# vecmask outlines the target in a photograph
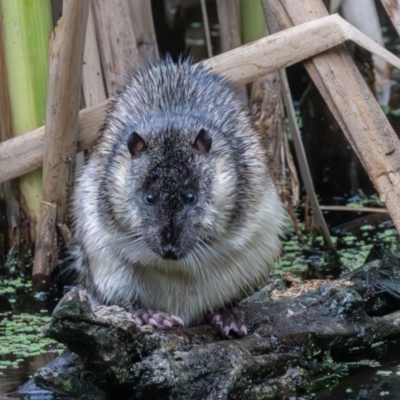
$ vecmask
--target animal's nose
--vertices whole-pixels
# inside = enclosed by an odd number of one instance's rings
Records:
[[[165,259],[169,259],[176,260],[178,259],[178,249],[176,246],[169,244],[167,244],[167,245],[163,247],[162,253],[162,257]]]

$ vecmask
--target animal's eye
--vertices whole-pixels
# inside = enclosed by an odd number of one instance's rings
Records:
[[[149,193],[147,194],[146,194],[145,198],[145,202],[150,205],[154,205],[155,201],[155,196],[154,198],[153,194]]]
[[[186,204],[194,204],[196,202],[197,198],[195,194],[192,192],[190,191],[183,194],[183,198]]]

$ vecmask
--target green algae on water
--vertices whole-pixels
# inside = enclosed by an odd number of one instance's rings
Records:
[[[29,312],[20,312],[19,307],[22,301],[21,297],[25,296],[30,296],[31,290],[31,283],[20,277],[8,280],[6,279],[0,280],[0,296],[3,297],[7,310],[0,312],[0,371],[9,367],[18,368],[20,364],[24,362],[26,358],[50,352],[58,352],[64,347],[53,340],[43,336],[42,330],[42,326],[49,323],[51,319],[48,310],[40,310]]]

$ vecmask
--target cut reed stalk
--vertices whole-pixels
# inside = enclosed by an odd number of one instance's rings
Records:
[[[51,48],[49,79],[49,88],[47,102],[45,134],[45,154],[43,166],[43,200],[41,204],[41,214],[39,239],[36,243],[33,273],[33,284],[36,289],[41,289],[48,286],[52,270],[57,260],[56,227],[56,221],[60,223],[64,221],[68,196],[67,185],[71,175],[71,167],[75,157],[77,147],[80,100],[80,93],[82,78],[83,53],[89,5],[87,1],[75,0],[68,0],[65,6],[64,15],[59,24],[59,29],[53,37]]]

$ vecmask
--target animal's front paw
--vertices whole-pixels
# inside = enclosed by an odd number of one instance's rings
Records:
[[[219,327],[222,335],[228,338],[230,331],[234,332],[240,337],[247,335],[247,329],[244,320],[244,316],[241,310],[237,306],[229,309],[225,309],[217,312],[213,312],[208,315],[208,319],[211,325]]]
[[[139,325],[143,325],[147,324],[152,326],[158,329],[168,329],[174,326],[183,326],[183,322],[182,319],[176,316],[167,314],[163,312],[154,311],[150,309],[148,310],[143,309],[139,309],[131,312],[135,320]]]

